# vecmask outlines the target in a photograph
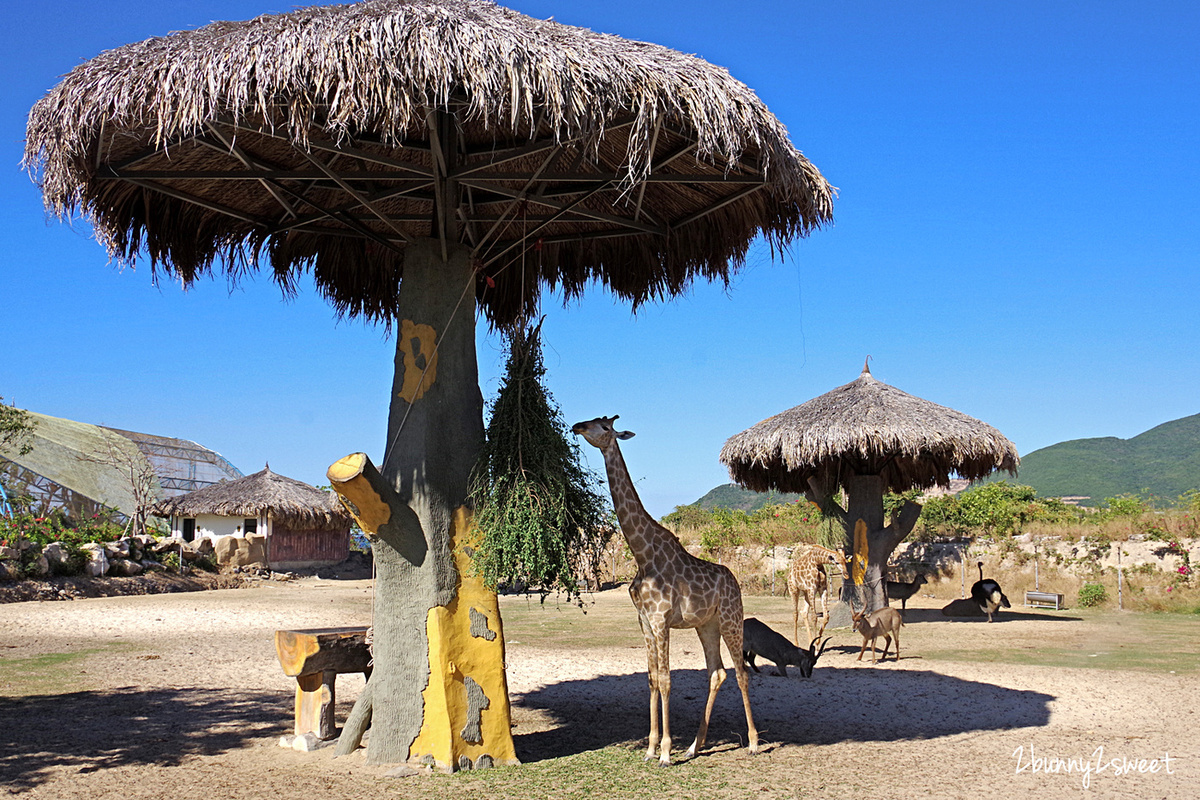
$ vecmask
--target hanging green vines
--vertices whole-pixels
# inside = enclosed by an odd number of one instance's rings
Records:
[[[579,448],[571,439],[558,407],[543,385],[544,372],[539,323],[535,326],[517,326],[510,335],[506,372],[497,397],[492,401],[485,442],[471,482],[476,521],[484,536],[475,561],[487,584],[494,587],[502,583],[549,591],[556,588],[578,595],[578,579],[588,555],[599,554],[613,534],[606,496],[599,491],[599,479],[581,465]]]

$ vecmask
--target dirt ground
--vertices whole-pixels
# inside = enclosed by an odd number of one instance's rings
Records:
[[[370,624],[371,582],[310,577],[287,583],[265,582],[251,588],[0,605],[0,788],[27,798],[263,800],[310,795],[357,800],[385,797],[796,797],[967,798],[985,789],[1007,798],[1200,798],[1199,619],[1014,609],[994,622],[947,619],[938,610],[945,601],[921,596],[910,601],[899,661],[856,662],[861,638],[847,630],[836,631],[812,678],[773,676],[771,666],[752,676],[751,694],[764,751],[751,757],[742,744],[746,726],[732,674],[720,693],[705,753],[683,762],[697,724],[706,685],[699,642],[691,630],[674,633],[672,715],[677,764],[667,770],[643,761],[648,709],[644,649],[628,594],[621,588],[588,597],[584,608],[516,596],[502,598],[515,742],[524,765],[478,773],[391,778],[358,753],[335,760],[331,747],[306,754],[279,747],[279,738],[289,732],[294,682],[282,674],[272,648],[275,629]],[[750,597],[746,612],[789,634],[792,614],[785,599]],[[362,687],[361,676],[341,676],[337,682],[340,720]]]

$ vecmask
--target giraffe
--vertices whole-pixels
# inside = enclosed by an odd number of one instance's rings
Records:
[[[749,678],[742,656],[743,608],[740,586],[728,567],[699,559],[686,551],[675,535],[654,520],[644,508],[630,478],[617,441],[633,437],[634,433],[614,430],[616,416],[577,423],[571,430],[602,451],[614,506],[623,533],[638,567],[629,590],[647,646],[650,693],[650,730],[646,761],[658,755],[661,766],[671,764],[669,640],[671,628],[696,628],[703,648],[709,679],[708,702],[695,740],[686,755],[693,758],[705,742],[708,725],[718,689],[726,677],[719,645],[723,638],[733,661],[747,721],[750,753],[758,752],[758,734],[752,716],[748,690]],[[661,701],[661,739],[658,709]]]
[[[828,579],[824,567],[825,563],[835,563],[840,566],[843,580],[850,580],[846,560],[843,553],[812,544],[798,544],[795,549],[788,577],[788,589],[793,603],[794,639],[798,646],[800,641],[798,635],[799,603],[801,596],[805,601],[805,620],[808,637],[812,641],[812,627],[815,623],[816,601],[820,598],[823,610],[822,624],[816,638],[822,636],[829,617],[828,604]]]

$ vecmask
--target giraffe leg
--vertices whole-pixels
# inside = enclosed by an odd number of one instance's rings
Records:
[[[828,591],[821,594],[822,612],[822,621],[816,638],[822,637],[829,620],[828,595]],[[812,639],[808,640],[811,644]]]
[[[671,762],[671,751],[672,741],[670,732],[669,711],[669,706],[671,687],[671,680],[669,662],[669,629],[664,621],[660,628],[655,631],[655,640],[658,650],[657,660],[658,672],[658,690],[661,707],[661,724],[662,734],[660,745],[659,763],[663,766],[669,766]]]
[[[693,758],[705,743],[711,714],[718,691],[726,676],[720,652],[721,633],[719,623],[714,620],[697,629],[704,652],[709,680],[709,689],[705,709],[696,738],[686,754],[688,758]]]
[[[658,712],[660,691],[658,680],[658,652],[654,636],[647,622],[639,615],[639,622],[643,632],[646,643],[648,667],[648,679],[650,691],[648,747],[644,759],[648,761],[654,758],[657,754],[660,737]]]
[[[743,642],[743,611],[739,587],[734,584],[735,600],[729,613],[721,613],[721,634],[731,654],[740,652]],[[748,749],[751,754],[758,753],[759,737],[753,719],[749,696],[749,674],[741,660],[734,658],[736,678],[743,702],[748,729]]]
[[[798,591],[789,586],[793,606],[794,642],[799,646],[798,626],[799,614],[799,603],[800,595]]]
[[[808,637],[807,641],[811,641],[813,637],[812,630],[816,623],[815,617],[816,617],[815,597],[806,592],[804,598],[806,607],[805,614],[806,632]],[[799,646],[799,641],[796,645]]]

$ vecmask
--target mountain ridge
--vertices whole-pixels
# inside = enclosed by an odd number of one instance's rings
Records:
[[[1041,497],[1078,497],[1082,505],[1100,505],[1105,498],[1146,492],[1170,502],[1190,490],[1200,490],[1200,413],[1163,423],[1127,439],[1110,436],[1068,440],[1036,450],[1022,457],[1018,475],[1015,480],[1006,474],[995,474],[984,481],[1005,480],[1033,487]],[[769,503],[793,503],[802,496],[775,492],[755,493],[728,483],[714,488],[691,504],[707,510],[718,507],[751,512]]]

